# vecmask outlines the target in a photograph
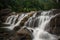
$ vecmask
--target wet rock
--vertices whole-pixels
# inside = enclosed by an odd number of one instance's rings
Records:
[[[33,28],[38,27],[39,19],[36,18],[38,17],[35,17],[33,18],[29,21],[26,23],[27,28],[28,27],[32,27]],[[30,23],[30,21],[31,21],[31,22]]]
[[[60,40],[59,38],[58,40]]]
[[[5,22],[8,16],[7,15],[5,16],[1,16],[0,20],[2,23]]]
[[[3,28],[0,28],[0,40],[6,40],[12,35],[14,31],[12,30],[7,29]]]
[[[52,9],[50,13],[51,14],[55,15],[56,14],[60,13],[60,9]]]
[[[60,36],[60,14],[55,17],[51,19],[50,24],[49,32],[52,34],[54,34]]]
[[[11,9],[4,9],[0,10],[0,16],[10,15],[8,14],[11,13]]]
[[[24,24],[32,15],[33,17],[34,12],[31,12],[27,15],[29,16],[27,16],[22,20],[20,24],[22,25],[20,26],[24,26]]]
[[[27,15],[29,16],[24,17],[22,21],[21,21],[19,26],[15,27],[14,30],[19,30],[23,25],[24,27],[25,22],[32,16],[33,16],[34,12],[31,12]]]
[[[0,21],[4,22],[11,13],[11,9],[4,9],[0,10]],[[4,20],[3,21],[3,19],[4,19]]]
[[[0,23],[0,27],[10,26],[11,25],[7,24]]]
[[[31,32],[27,29],[25,28],[23,29],[21,29],[17,32],[16,33],[11,39],[12,40],[32,40]]]
[[[17,15],[17,13],[16,12],[12,12],[11,9],[4,9],[0,10],[0,20],[1,22],[5,22],[8,17],[12,15]]]
[[[40,16],[42,11],[37,11],[36,17],[37,15],[37,17]]]
[[[39,19],[36,19],[34,25],[34,27],[38,27],[39,21]]]

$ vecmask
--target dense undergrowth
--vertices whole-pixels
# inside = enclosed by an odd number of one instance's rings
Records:
[[[59,10],[60,5],[59,1],[57,4],[56,0],[0,0],[0,11],[2,9],[9,8],[13,11],[18,12],[27,12],[31,11],[44,10],[54,9],[58,8]]]

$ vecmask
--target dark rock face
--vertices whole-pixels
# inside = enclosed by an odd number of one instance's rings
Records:
[[[49,32],[51,33],[59,36],[60,34],[60,14],[55,17],[51,19],[50,24]]]
[[[0,40],[7,40],[14,32],[15,31],[3,28],[0,28]]]
[[[36,17],[40,16],[42,11],[38,11],[36,15]]]
[[[60,13],[60,9],[52,9],[50,13],[51,14],[55,15],[56,14]]]
[[[0,27],[4,26],[6,25],[2,23],[5,22],[7,18],[7,17],[11,15],[11,10],[9,9],[3,9],[1,10],[0,11]]]
[[[53,10],[53,14],[55,14],[60,13],[60,9],[55,9],[57,10]]]
[[[4,9],[0,10],[0,21],[4,22],[9,15],[11,14],[11,10],[9,9]],[[3,21],[3,19],[4,19],[4,20]]]
[[[9,9],[3,9],[1,10],[0,11],[0,16],[4,16],[9,14],[10,12],[11,14],[11,10]]]
[[[30,12],[30,14],[27,14],[29,15],[24,18],[23,19],[20,24],[20,25],[14,28],[15,31],[18,30],[23,26],[24,26],[25,22],[32,16],[33,16],[34,12]]]
[[[9,38],[12,40],[32,40],[31,32],[27,29],[25,27],[24,29],[20,29],[19,31],[14,34],[15,35]]]

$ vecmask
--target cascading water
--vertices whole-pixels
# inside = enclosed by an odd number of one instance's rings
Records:
[[[46,28],[52,18],[56,16],[57,15],[50,15],[50,11],[45,11],[41,12],[41,14],[37,17],[36,18],[37,13],[33,14],[33,16],[32,16],[27,20],[22,28],[26,28],[25,27],[29,30],[33,30],[32,35],[33,33],[33,40],[58,40],[56,37],[56,35],[53,35],[49,33],[45,30],[45,26]],[[27,14],[15,15],[9,16],[6,21],[5,24],[10,24],[10,26],[6,27],[3,28],[7,28],[11,30],[12,30],[16,27],[20,25],[21,21],[27,16],[30,14],[28,12]],[[34,24],[37,22],[35,22],[38,18],[38,21],[39,19],[38,24],[35,28],[33,26],[37,24]],[[17,19],[17,23],[16,21]],[[16,22],[16,23],[15,24],[15,22]],[[28,26],[27,27],[27,25],[28,25]],[[32,25],[32,28],[31,26]]]
[[[56,16],[58,15],[49,15],[50,13],[50,11],[43,11],[40,16],[37,17],[38,20],[39,18],[39,22],[37,27],[35,28],[31,28],[27,27],[27,29],[33,30],[33,36],[34,36],[33,40],[57,40],[59,39],[55,36],[57,35],[53,35],[49,33],[45,30],[46,25],[47,26],[51,19],[55,17]],[[29,22],[32,21],[31,19]],[[35,17],[35,19],[36,19],[36,18]],[[35,25],[35,24],[34,23],[34,25]],[[29,26],[30,26],[30,25],[29,24]]]
[[[38,27],[34,29],[33,34],[34,37],[33,40],[56,40],[58,39],[54,36],[50,34],[46,31],[45,32],[45,28],[48,24],[53,16],[51,16],[49,15],[50,11],[45,11],[41,13],[41,16],[38,16],[39,22],[39,23]]]
[[[22,14],[20,15],[13,15],[8,17],[5,23],[6,24],[10,24],[10,26],[4,27],[2,28],[7,28],[11,30],[13,30],[17,25],[18,27],[20,23],[24,18],[25,17],[29,15],[27,14]],[[19,19],[16,21],[18,21],[15,25],[16,19]],[[19,16],[19,17],[18,18],[18,16]]]

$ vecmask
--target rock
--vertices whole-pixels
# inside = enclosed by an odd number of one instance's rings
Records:
[[[52,9],[50,13],[51,14],[55,15],[56,14],[60,13],[60,9]]]
[[[31,32],[27,29],[25,28],[23,29],[21,29],[17,32],[16,33],[12,38],[11,36],[11,40],[32,40]]]
[[[25,18],[21,21],[20,25],[14,28],[15,31],[18,30],[23,26],[24,26],[25,22],[32,16],[33,16],[34,12],[31,12],[27,15],[29,16],[23,17]]]
[[[53,10],[53,13],[55,14],[60,13],[60,9],[57,9]]]
[[[42,11],[37,11],[36,17],[37,15],[37,17],[40,16]]]
[[[10,26],[10,24],[6,24],[0,23],[0,27]]]
[[[0,20],[2,23],[5,22],[8,16],[7,15],[5,16],[1,16]]]
[[[5,21],[10,14],[11,16],[11,9],[4,9],[0,10],[0,21],[5,22]],[[3,21],[3,19],[4,19],[4,20]]]
[[[9,38],[14,32],[15,31],[3,28],[0,28],[0,40],[7,40],[7,38]]]
[[[49,32],[52,34],[54,34],[60,36],[60,14],[55,17],[51,19],[50,24]]]
[[[0,10],[0,16],[10,15],[8,14],[11,13],[11,9],[4,9]]]

